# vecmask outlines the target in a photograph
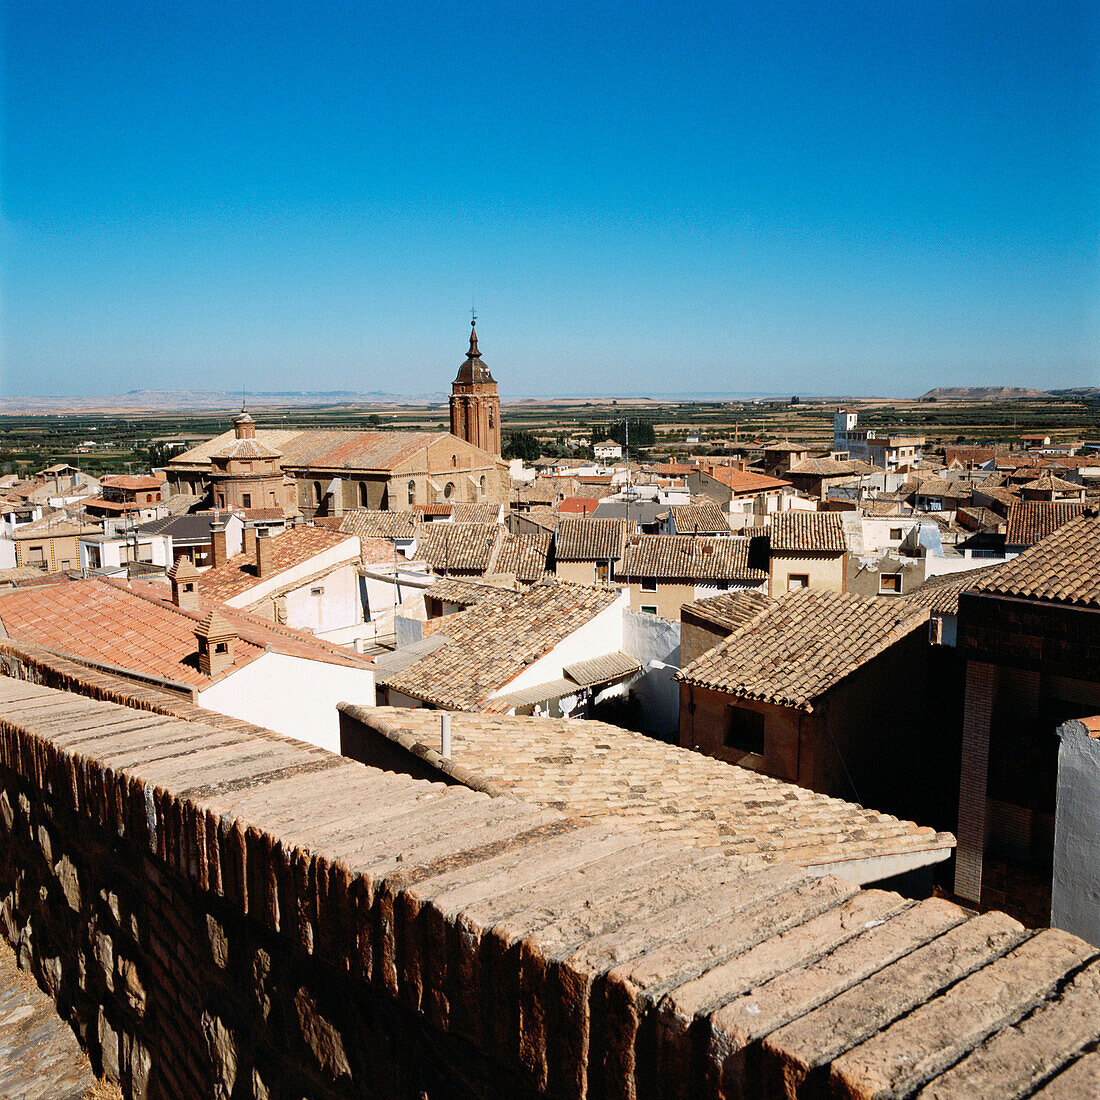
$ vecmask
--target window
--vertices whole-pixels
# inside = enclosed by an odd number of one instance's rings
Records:
[[[410,505],[415,504],[416,496],[416,482],[411,480],[408,482],[407,493],[407,501]]]
[[[452,467],[457,469],[458,463],[458,459],[456,454],[452,454]]]
[[[642,605],[640,609],[641,613],[644,614],[655,616],[657,615],[657,609],[656,605]]]
[[[643,592],[655,593],[657,590],[657,583],[656,578],[647,577],[640,580],[640,590]]]
[[[251,508],[251,494],[245,492],[242,496],[242,502],[244,508]]]
[[[367,483],[361,481],[358,485],[358,494],[359,506],[362,508],[369,508],[368,497],[368,488]]]
[[[453,482],[447,482],[444,489],[444,497],[449,500],[454,495],[455,487]]]
[[[224,654],[228,652],[228,647],[226,642],[222,641],[215,642],[214,650],[215,654]]]
[[[494,426],[494,411],[491,405],[488,411],[488,426],[491,430]]]
[[[324,587],[322,586],[311,587],[311,596],[318,597],[322,596],[324,593]]]
[[[480,494],[484,496],[487,490],[487,482],[486,477],[482,475],[479,482],[479,488]]]
[[[724,743],[726,747],[733,748],[748,753],[764,755],[764,716],[758,712],[738,707],[730,706],[729,711],[727,729]]]
[[[889,537],[892,540],[901,540],[903,536],[903,529],[899,527],[897,528],[890,528]]]
[[[152,494],[146,494],[146,502],[152,502],[153,498]]]
[[[901,594],[902,590],[902,573],[884,573],[879,576],[879,593]]]
[[[598,583],[608,583],[610,579],[610,560],[604,560],[595,562],[595,578]]]
[[[322,487],[320,481],[313,482],[312,488],[314,503],[318,505],[322,502],[323,494]]]
[[[787,581],[787,591],[793,591],[802,588],[807,588],[809,585],[809,574],[788,574]]]

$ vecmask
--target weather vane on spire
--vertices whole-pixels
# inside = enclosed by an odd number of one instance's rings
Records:
[[[476,309],[472,304],[471,311],[471,322],[472,328],[476,323],[477,317],[476,313]]]

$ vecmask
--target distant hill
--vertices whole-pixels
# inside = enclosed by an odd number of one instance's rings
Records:
[[[1030,388],[1012,387],[937,387],[920,396],[920,400],[994,401],[1043,399],[1052,396],[1046,392]]]
[[[1100,399],[1100,387],[1093,386],[1089,387],[1078,387],[1062,389],[1058,389],[1049,391],[1050,395],[1065,398],[1074,398],[1088,400],[1093,400]]]

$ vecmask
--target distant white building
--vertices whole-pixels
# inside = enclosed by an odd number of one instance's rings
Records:
[[[849,458],[862,460],[874,466],[890,471],[911,465],[920,460],[925,440],[924,435],[898,436],[878,433],[875,429],[861,429],[857,427],[858,414],[855,410],[838,409],[834,416],[834,452],[847,452]]]
[[[609,439],[595,444],[593,448],[595,458],[598,460],[616,460],[621,458],[623,454],[623,450],[621,445]]]

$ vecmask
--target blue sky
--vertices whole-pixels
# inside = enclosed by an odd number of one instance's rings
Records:
[[[727,391],[918,394],[934,384],[1100,385],[1100,17],[1096,3],[865,2],[621,3],[49,3],[8,0],[4,14],[2,152],[3,393],[94,394],[141,388],[349,389],[415,393],[445,390],[463,356],[471,302],[477,302],[481,348],[505,395]]]

